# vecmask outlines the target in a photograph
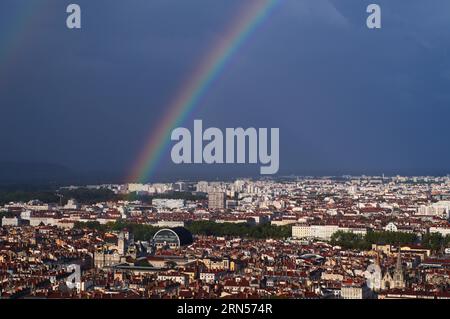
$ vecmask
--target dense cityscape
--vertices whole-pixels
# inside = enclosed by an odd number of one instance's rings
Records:
[[[155,298],[159,299],[238,298],[303,298],[382,299],[413,298],[450,299],[450,177],[424,177],[344,176],[317,178],[295,177],[273,180],[258,180],[242,179],[230,182],[189,182],[61,187],[53,195],[58,199],[45,202],[39,198],[4,202],[1,207],[0,250],[0,298]]]

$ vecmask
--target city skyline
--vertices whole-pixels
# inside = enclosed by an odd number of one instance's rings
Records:
[[[294,178],[282,180],[258,180],[240,179],[232,181],[93,185],[62,187],[52,191],[0,193],[0,264],[5,271],[0,272],[0,297],[7,299],[201,299],[208,306],[207,300],[264,299],[270,306],[273,299],[428,299],[441,300],[449,298],[450,240],[450,177],[426,177],[346,176],[339,178]]]
[[[207,127],[280,127],[280,174],[323,175],[363,174],[444,175],[449,173],[450,152],[445,146],[449,136],[447,126],[450,98],[447,92],[449,76],[447,33],[449,22],[444,13],[449,5],[447,1],[436,1],[431,4],[411,0],[407,6],[389,1],[378,1],[383,9],[383,29],[369,31],[365,26],[367,0],[351,4],[340,1],[302,1],[284,0],[271,12],[228,61],[226,67],[203,94],[194,111],[181,125],[190,128],[193,118],[201,118]],[[57,174],[97,176],[93,180],[126,181],[149,136],[162,121],[172,99],[215,44],[226,35],[226,31],[243,9],[239,1],[215,1],[214,5],[200,0],[181,3],[162,1],[138,1],[125,5],[120,1],[108,1],[108,10],[103,10],[103,2],[78,1],[83,9],[83,28],[74,32],[64,27],[65,3],[56,4],[45,1],[34,1],[33,7],[23,0],[7,1],[1,3],[0,54],[0,116],[6,120],[0,128],[0,163],[45,163],[58,166]],[[149,181],[182,178],[222,178],[228,176],[258,176],[258,166],[176,165],[170,161],[170,152],[166,150]],[[20,178],[9,182],[30,182]]]

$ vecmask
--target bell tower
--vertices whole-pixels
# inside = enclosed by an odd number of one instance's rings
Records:
[[[405,288],[405,284],[404,275],[401,257],[401,249],[399,245],[398,249],[397,260],[395,269],[393,277],[394,284],[394,288]]]

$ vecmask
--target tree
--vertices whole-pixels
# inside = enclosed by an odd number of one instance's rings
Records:
[[[439,250],[441,247],[445,245],[445,241],[446,239],[439,233],[428,233],[423,236],[422,241],[423,245],[426,247],[431,249],[435,251]]]
[[[414,234],[399,232],[390,232],[384,231],[378,232],[368,231],[366,235],[356,234],[349,232],[338,231],[332,235],[330,243],[334,245],[338,245],[346,249],[370,249],[372,244],[389,244],[393,245],[406,244],[411,244],[417,241],[417,236]]]

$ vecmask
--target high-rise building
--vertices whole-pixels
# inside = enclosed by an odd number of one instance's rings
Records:
[[[184,182],[177,182],[175,183],[174,183],[172,187],[174,191],[181,191],[179,192],[187,191],[187,184]]]
[[[208,189],[209,183],[205,181],[199,181],[196,186],[196,191],[199,192],[207,193],[208,191]]]
[[[226,196],[224,192],[211,192],[209,193],[208,194],[208,208],[211,209],[223,209],[225,208],[225,204]]]

